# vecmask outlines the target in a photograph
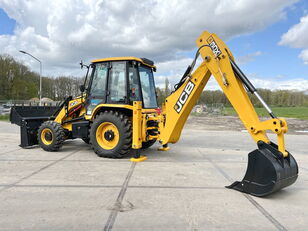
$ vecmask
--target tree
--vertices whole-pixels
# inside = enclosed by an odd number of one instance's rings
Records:
[[[164,94],[165,92],[165,96],[166,98],[169,94],[170,96],[171,91],[169,87],[170,84],[168,79],[166,76],[165,81],[165,87],[164,92],[165,90]]]

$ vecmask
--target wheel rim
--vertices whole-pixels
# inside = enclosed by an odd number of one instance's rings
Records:
[[[51,130],[52,129],[46,128],[44,128],[41,133],[41,138],[42,142],[46,145],[50,145],[53,141],[53,134]]]
[[[104,122],[100,124],[96,131],[96,139],[99,145],[104,149],[110,150],[116,147],[119,141],[119,132],[117,128],[113,123],[109,122]]]

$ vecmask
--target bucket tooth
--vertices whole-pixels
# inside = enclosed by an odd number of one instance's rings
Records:
[[[248,154],[248,164],[247,168],[246,173],[242,181],[237,181],[230,185],[225,187],[233,189],[256,196],[262,197],[268,195],[292,184],[295,182],[298,176],[298,166],[293,156],[288,152],[288,157],[284,158],[282,154],[278,150],[277,145],[273,143],[268,144],[260,141],[258,143],[258,149],[254,150]]]

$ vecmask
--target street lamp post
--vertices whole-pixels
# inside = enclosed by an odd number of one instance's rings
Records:
[[[42,62],[40,60],[29,53],[25,51],[21,50],[19,51],[22,53],[30,56],[39,62],[40,66],[40,81],[39,86],[40,84],[39,89],[39,103],[40,107],[42,105],[41,101],[42,97]]]

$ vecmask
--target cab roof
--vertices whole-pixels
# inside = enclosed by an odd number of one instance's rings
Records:
[[[156,68],[153,61],[150,60],[145,58],[140,58],[134,57],[128,56],[130,57],[113,57],[100,59],[92,60],[92,63],[106,62],[111,61],[128,61],[130,60],[139,62],[143,64],[152,68]]]

